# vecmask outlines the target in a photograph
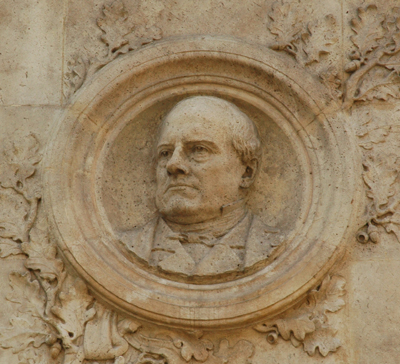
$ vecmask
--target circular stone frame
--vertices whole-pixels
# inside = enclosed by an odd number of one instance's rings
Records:
[[[263,47],[224,37],[200,36],[161,41],[119,58],[99,71],[91,81],[76,94],[63,116],[55,126],[45,159],[45,187],[44,200],[53,234],[64,258],[90,286],[96,295],[120,311],[165,325],[187,328],[217,328],[238,327],[282,312],[300,299],[318,283],[342,254],[350,235],[355,231],[352,221],[358,193],[351,150],[352,143],[341,119],[337,115],[338,107],[324,87],[298,65]],[[203,285],[171,281],[154,275],[133,264],[116,247],[112,229],[105,216],[97,191],[97,181],[101,178],[104,155],[109,143],[123,128],[122,121],[128,110],[131,116],[174,94],[205,94],[235,97],[262,109],[267,104],[288,121],[292,128],[293,138],[297,138],[302,146],[299,150],[300,157],[307,165],[307,205],[300,229],[283,251],[272,263],[251,275],[227,282]]]

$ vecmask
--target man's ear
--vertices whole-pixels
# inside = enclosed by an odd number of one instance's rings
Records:
[[[241,179],[240,187],[244,188],[248,188],[253,184],[258,168],[258,159],[254,159],[249,162],[246,165],[245,173],[243,175]]]

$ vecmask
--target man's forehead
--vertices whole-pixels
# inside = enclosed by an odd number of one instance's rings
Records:
[[[185,139],[198,138],[206,138],[211,140],[226,135],[228,124],[226,118],[220,118],[216,115],[212,115],[209,113],[175,113],[169,115],[164,121],[161,129],[160,138],[161,139],[173,137],[177,137]]]

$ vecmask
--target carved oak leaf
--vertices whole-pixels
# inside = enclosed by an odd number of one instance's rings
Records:
[[[28,349],[18,355],[19,360],[18,364],[49,364],[49,359],[44,353],[37,350],[31,349],[33,348],[28,348]]]
[[[18,272],[12,272],[9,277],[12,290],[11,294],[7,295],[7,300],[19,304],[18,312],[25,313],[30,313],[34,317],[41,317],[42,313],[44,309],[45,302],[45,298],[40,288],[39,283],[35,280],[31,280],[31,276],[29,272],[22,274]]]
[[[400,7],[395,7],[391,9],[390,10],[389,14],[387,14],[386,18],[383,24],[383,27],[387,30],[388,34],[388,38],[392,40],[397,48],[400,44],[400,35],[399,31],[400,27]]]
[[[47,231],[42,230],[36,226],[31,230],[30,237],[30,243],[22,243],[22,250],[28,255],[28,259],[24,262],[26,267],[34,271],[39,271],[42,279],[51,281],[55,279],[61,280],[61,278],[64,266],[61,260],[56,258],[56,246],[50,243],[47,235]]]
[[[275,321],[274,324],[278,329],[279,333],[284,340],[290,340],[293,334],[295,339],[299,341],[303,341],[306,335],[315,331],[316,327],[314,322],[312,319],[312,314],[315,304],[314,300],[306,299],[305,301],[291,310],[291,312],[284,317]]]
[[[48,359],[41,353],[31,348],[28,348],[28,349],[20,353],[18,357],[19,361],[19,363],[17,364],[48,364]]]
[[[296,307],[287,315],[283,318],[275,320],[272,325],[264,324],[260,324],[254,327],[255,330],[259,332],[266,333],[269,335],[275,331],[274,327],[276,327],[279,333],[284,340],[291,340],[293,336],[295,339],[294,343],[303,341],[306,335],[315,331],[316,327],[311,317],[312,315],[312,303],[307,301]],[[272,338],[267,338],[270,343],[275,343],[276,338],[270,337]]]
[[[22,248],[26,254],[32,257],[36,256],[44,258],[53,258],[57,255],[56,245],[54,242],[50,242],[48,236],[48,223],[47,216],[42,205],[39,202],[37,211],[35,215],[34,225],[32,227],[29,232],[29,241],[30,245],[28,248],[28,244],[24,243],[22,244]]]
[[[60,303],[52,307],[51,311],[59,320],[55,321],[54,324],[56,326],[63,338],[63,345],[68,348],[74,342],[83,335],[86,322],[93,318],[96,310],[90,307],[95,299],[89,295],[85,283],[79,278],[75,279],[69,275],[65,280],[61,291],[59,295],[59,299]]]
[[[363,163],[365,169],[363,176],[364,181],[369,188],[366,195],[373,200],[375,209],[380,216],[388,211],[388,210],[380,208],[389,202],[389,198],[394,195],[395,191],[393,187],[399,172],[399,164],[400,160],[396,155],[386,156],[387,155],[379,157],[371,157],[373,156],[366,157]]]
[[[344,278],[339,276],[327,276],[318,288],[311,291],[307,296],[304,302],[291,309],[288,313],[284,314],[282,318],[254,327],[256,331],[267,333],[267,339],[272,345],[277,341],[278,334],[285,340],[290,340],[293,345],[297,347],[303,344],[305,350],[308,354],[313,355],[318,347],[323,356],[327,355],[329,352],[336,351],[341,344],[339,340],[335,338],[335,333],[328,323],[327,313],[332,312],[336,312],[342,308],[345,303],[343,299],[345,292],[344,288],[345,282]]]
[[[0,335],[0,347],[7,349],[11,349],[14,354],[24,350],[31,345],[35,348],[37,348],[51,340],[53,334],[48,325],[47,325],[42,321],[32,316],[28,316],[22,317],[13,317],[10,321],[12,327],[7,329],[2,329]]]
[[[177,332],[170,332],[166,333],[165,332],[161,334],[162,338],[161,339],[159,332],[156,339],[151,335],[140,334],[136,335],[127,335],[125,338],[132,347],[144,354],[139,357],[141,364],[153,363],[184,364],[188,362],[182,357],[180,347],[176,347],[171,337],[172,336],[182,336]],[[222,362],[214,363],[212,356],[208,356],[207,361],[208,363],[211,359],[212,364],[223,364]],[[164,337],[165,333],[168,337]]]
[[[129,43],[125,36],[130,33],[131,33],[134,27],[130,23],[128,13],[125,9],[124,4],[118,0],[109,5],[104,5],[103,9],[104,17],[97,20],[97,24],[104,33],[101,38],[104,43],[108,46],[108,55],[119,50],[123,53],[127,53],[128,49],[122,51],[121,48]]]
[[[392,209],[390,206],[387,214],[383,213],[382,216],[374,216],[373,219],[375,223],[382,224],[388,233],[394,233],[400,243],[400,211],[398,211],[400,200],[400,196],[396,195],[393,200],[394,200],[391,205],[395,206]],[[371,223],[368,227],[368,234],[370,238],[373,242],[378,242],[379,239],[378,234],[378,230],[376,226]],[[375,232],[375,236],[373,235]]]
[[[357,34],[350,37],[354,45],[356,46],[363,57],[365,56],[380,45],[379,41],[384,37],[384,29],[382,25],[384,18],[383,14],[379,13],[376,5],[370,5],[365,8],[358,8],[358,16],[352,19],[351,22],[352,30]]]
[[[12,290],[11,294],[7,296],[7,300],[19,305],[16,311],[17,316],[10,319],[11,327],[0,330],[0,346],[4,348],[8,348],[12,349],[13,353],[18,353],[30,346],[37,348],[43,344],[50,345],[54,344],[56,340],[56,334],[54,330],[42,317],[45,303],[45,298],[37,280],[32,281],[31,276],[29,272],[22,274],[14,272],[10,274],[10,283]]]
[[[19,206],[12,210],[7,210],[7,213],[11,215],[14,213],[19,214],[22,208],[26,208],[28,202],[29,209],[23,218],[13,220],[0,218],[0,225],[1,237],[7,237],[20,242],[27,242],[29,239],[29,232],[35,220],[38,206],[38,202],[41,196],[40,186],[37,181],[33,177],[36,170],[36,166],[42,158],[39,152],[39,142],[33,134],[30,134],[23,138],[12,139],[4,142],[3,147],[2,154],[0,154],[0,185],[3,189],[0,196],[4,203],[7,198],[10,203],[10,199],[16,200],[15,192],[24,197],[26,201]],[[4,197],[4,193],[9,193],[8,197]]]
[[[307,333],[311,333],[315,331],[315,326],[314,322],[310,318],[311,314],[310,312],[303,315],[295,317],[290,318],[280,319],[275,322],[280,334],[284,340],[289,340],[291,337],[291,333],[298,341],[303,341]]]
[[[352,19],[352,29],[356,34],[351,39],[356,48],[350,55],[351,62],[346,65],[345,71],[352,74],[346,82],[346,90],[344,107],[349,109],[355,101],[365,101],[375,99],[387,100],[389,97],[400,98],[400,79],[399,75],[400,55],[400,8],[392,8],[390,14],[384,15],[380,13],[375,5],[370,5],[365,8],[358,8],[358,17]]]
[[[48,238],[47,231],[42,229],[38,227],[38,223],[32,229],[30,233],[30,242],[22,244],[24,251],[29,257],[33,258],[37,257],[38,258],[40,257],[44,259],[55,259],[57,251],[55,245],[50,243]]]
[[[4,238],[8,238],[19,242],[27,240],[26,234],[27,226],[27,219],[30,209],[29,203],[24,198],[22,195],[11,189],[0,188],[0,237]]]
[[[12,255],[16,255],[23,254],[20,245],[11,240],[7,239],[0,238],[0,258],[5,258]]]
[[[360,83],[357,98],[358,101],[369,101],[373,99],[386,100],[390,97],[396,98],[400,98],[400,78],[396,71],[389,71],[385,68],[381,67],[375,67],[367,73],[365,75]]]
[[[47,297],[45,309],[45,314],[49,315],[49,310],[54,304],[59,290],[65,278],[66,274],[64,270],[64,265],[62,261],[56,257],[57,252],[55,244],[51,243],[48,238],[48,234],[47,230],[42,230],[43,225],[46,226],[46,221],[40,215],[40,217],[30,232],[30,242],[21,244],[22,251],[29,257],[25,260],[24,264],[27,269],[34,271],[38,279],[40,279],[41,285],[45,292]]]
[[[254,353],[254,345],[248,341],[244,340],[240,340],[232,347],[229,346],[229,342],[226,338],[220,341],[218,352],[213,354],[217,357],[223,358],[225,363],[234,364],[246,364]]]
[[[162,35],[161,29],[156,26],[154,19],[150,20],[139,12],[136,14],[129,14],[121,0],[116,0],[110,5],[104,5],[103,10],[103,16],[97,19],[97,24],[103,33],[100,40],[106,45],[107,50],[105,55],[98,57],[75,55],[67,64],[68,71],[64,76],[64,84],[66,87],[64,91],[65,100],[74,94],[83,84],[86,80],[91,78],[95,73],[120,55],[134,50],[155,40],[161,39]]]
[[[316,329],[315,323],[312,318],[312,311],[315,303],[307,299],[306,301],[292,309],[289,314],[285,315],[283,318],[275,320],[272,325],[266,324],[266,323],[255,326],[254,329],[259,332],[267,333],[267,341],[273,344],[276,342],[278,333],[284,340],[290,340],[294,346],[298,347],[305,338],[307,334],[313,333]]]
[[[213,344],[208,340],[200,340],[203,334],[200,330],[192,333],[183,333],[177,338],[173,339],[173,343],[176,347],[180,349],[181,355],[184,360],[188,362],[193,358],[198,361],[202,362],[206,361],[209,355],[209,351],[213,350]]]
[[[89,69],[91,65],[91,60],[77,55],[75,55],[72,59],[67,62],[67,67],[68,71],[64,74],[64,85],[67,87],[64,91],[64,97],[67,99],[82,86],[86,79],[88,74]]]
[[[338,41],[338,38],[335,31],[337,27],[336,20],[333,15],[329,14],[321,21],[317,20],[309,23],[307,27],[309,32],[304,50],[307,55],[307,59],[305,64],[308,65],[314,62],[319,62],[321,54],[327,54],[331,51],[329,47],[333,44]]]
[[[325,357],[331,352],[335,352],[341,345],[340,339],[335,338],[336,332],[330,328],[323,328],[318,330],[312,335],[306,336],[306,337],[303,343],[304,349],[309,355],[313,356],[315,353],[317,348],[322,356]]]
[[[31,177],[35,172],[36,166],[40,161],[42,157],[39,153],[39,144],[37,139],[32,133],[27,136],[20,139],[6,141],[3,153],[3,159],[0,164],[0,185],[6,188],[13,188],[18,191],[25,192],[27,178]],[[36,197],[36,191],[26,191],[26,198],[30,199]]]
[[[312,295],[315,302],[314,317],[316,314],[320,317],[322,317],[328,312],[336,312],[343,308],[345,304],[343,297],[345,293],[344,287],[346,282],[343,277],[337,276],[330,277],[329,274],[322,282],[318,290],[311,291],[311,295]]]
[[[303,34],[307,34],[307,30],[305,28],[303,23],[298,19],[299,13],[295,4],[282,1],[277,1],[272,4],[271,10],[268,15],[272,21],[269,23],[268,28],[272,34],[276,36],[277,43],[271,47],[273,49],[280,50],[284,50],[294,55],[296,52],[296,46],[294,45]]]
[[[128,341],[124,338],[129,336],[130,340],[142,325],[130,319],[125,318],[118,322],[118,315],[116,312],[106,308],[102,305],[96,302],[93,307],[96,311],[95,317],[86,323],[83,344],[86,359],[94,359],[109,360],[126,354],[129,348]],[[140,352],[140,344],[136,340],[134,348],[138,348]]]
[[[134,31],[127,35],[126,37],[129,43],[129,50],[134,50],[153,41],[161,39],[162,35],[161,29],[154,25],[150,26],[142,25],[136,25]]]
[[[335,42],[336,19],[331,15],[327,15],[321,22],[317,20],[306,22],[304,20],[309,19],[311,14],[298,2],[286,2],[282,0],[274,2],[268,15],[271,21],[269,23],[268,28],[273,35],[275,35],[276,43],[271,46],[272,49],[279,51],[284,51],[294,56],[299,63],[304,65],[308,65],[314,62],[319,62],[321,54],[330,53],[329,46]]]
[[[396,221],[397,222],[390,222],[389,224],[385,225],[385,229],[388,233],[392,233],[391,232],[395,234],[398,241],[400,241],[400,223]],[[400,215],[400,213],[397,212],[396,214],[397,216]],[[398,220],[397,218],[396,220]]]
[[[330,277],[329,274],[322,282],[319,288],[310,292],[310,296],[314,299],[315,305],[313,312],[313,318],[316,328],[316,330],[311,334],[305,336],[304,340],[302,340],[305,351],[310,355],[314,355],[317,347],[322,355],[325,356],[330,352],[336,351],[341,345],[340,340],[335,337],[336,333],[328,324],[328,319],[326,315],[329,312],[338,312],[345,304],[343,297],[345,294],[344,285],[345,287],[345,281],[343,277],[337,276]]]
[[[157,332],[157,337],[153,337],[153,334],[145,334],[144,332],[137,335],[129,335],[125,337],[129,344],[136,349],[146,354],[146,357],[152,357],[156,363],[165,360],[170,364],[182,364],[195,361],[202,362],[207,361],[208,364],[224,364],[224,359],[212,355],[213,343],[208,340],[201,340],[203,332],[199,331],[192,332],[172,331],[168,331]]]
[[[144,20],[135,22],[132,16],[129,15],[121,1],[117,0],[109,6],[105,5],[103,11],[105,17],[97,19],[97,24],[104,33],[101,39],[108,46],[108,53],[106,59],[100,59],[101,66],[115,58],[120,54],[124,54],[128,52],[136,49],[155,40],[161,39],[162,34],[161,29],[154,25],[144,24],[140,24]]]
[[[378,126],[372,125],[370,120],[363,124],[356,130],[356,134],[360,140],[359,145],[363,148],[368,150],[372,149],[374,144],[377,144],[385,142],[387,137],[390,133],[391,129],[391,125]]]
[[[372,201],[368,208],[367,230],[361,229],[357,235],[358,242],[365,243],[370,239],[373,243],[378,243],[380,239],[379,232],[377,225],[382,225],[388,233],[393,232],[400,242],[400,210],[399,212],[400,198],[399,191],[396,182],[399,175],[400,167],[400,158],[395,154],[386,155],[385,153],[366,157],[363,163],[364,167],[363,179],[368,189],[366,194]]]

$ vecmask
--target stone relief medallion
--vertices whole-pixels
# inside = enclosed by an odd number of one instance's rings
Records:
[[[165,40],[121,57],[106,66],[94,76],[93,80],[76,94],[65,114],[53,130],[53,138],[45,159],[45,203],[54,236],[64,257],[99,297],[125,313],[171,326],[205,328],[238,326],[282,312],[300,299],[322,279],[342,253],[349,235],[355,231],[352,221],[359,191],[349,148],[357,144],[350,140],[338,107],[321,85],[297,65],[264,48],[228,38],[200,36],[190,38]]]

